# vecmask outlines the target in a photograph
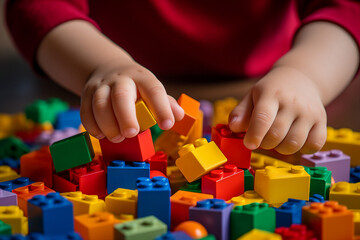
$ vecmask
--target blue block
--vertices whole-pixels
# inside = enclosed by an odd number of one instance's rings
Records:
[[[25,186],[29,185],[35,182],[31,181],[30,180],[30,179],[26,177],[19,177],[19,178],[12,180],[8,181],[0,182],[0,189],[2,189],[10,192],[14,189]]]
[[[207,200],[198,201],[196,206],[190,207],[189,212],[189,220],[195,221],[200,223],[207,229],[209,234],[214,234],[217,239],[228,240],[230,232],[230,215],[234,204],[227,204],[224,200],[220,199],[209,199]]]
[[[0,160],[0,165],[4,165],[9,166],[12,168],[15,168],[16,169],[20,167],[20,159],[15,159],[6,157]]]
[[[323,196],[319,194],[315,194],[308,199],[310,200],[306,202],[310,203],[314,202],[318,202],[322,203],[326,201],[325,200]]]
[[[62,129],[70,127],[77,129],[78,129],[81,123],[80,114],[80,110],[78,110],[72,109],[58,114],[57,117],[55,124],[55,129]]]
[[[74,231],[73,208],[72,203],[65,198],[61,196],[57,193],[50,193],[45,196],[39,195],[34,196],[32,199],[28,200],[28,211],[29,233],[42,233],[46,235],[63,235]]]
[[[360,182],[360,166],[356,166],[356,167],[350,169],[350,181],[348,182],[355,183]]]
[[[302,207],[306,205],[306,200],[288,199],[288,202],[286,202],[279,208],[274,208],[276,213],[276,227],[290,227],[291,224],[301,224],[302,211]]]
[[[136,187],[138,191],[137,213],[137,217],[139,218],[153,215],[159,219],[167,225],[170,230],[170,201],[171,191],[168,179],[164,177],[154,177],[151,179],[142,177],[137,179],[136,183]]]
[[[82,240],[82,238],[79,234],[75,232],[71,232],[71,233],[53,236],[50,236],[39,233],[30,233],[29,235],[25,236],[20,234],[16,234],[11,236],[0,236],[0,240]]]
[[[150,167],[149,163],[143,162],[128,162],[117,160],[113,160],[108,167],[107,176],[107,190],[109,195],[111,193],[118,188],[122,188],[136,190],[136,180],[141,177],[150,178]]]
[[[194,240],[189,235],[182,231],[177,231],[175,232],[168,232],[165,234],[154,239],[157,240]]]

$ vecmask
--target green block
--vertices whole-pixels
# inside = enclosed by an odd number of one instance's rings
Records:
[[[7,157],[15,159],[18,159],[23,155],[29,152],[30,152],[30,150],[28,146],[20,139],[15,137],[7,137],[9,138],[1,139],[0,142],[0,158],[4,158]]]
[[[10,235],[12,234],[11,230],[11,226],[7,224],[0,220],[0,235]]]
[[[215,236],[211,234],[207,235],[206,237],[198,239],[199,240],[216,240]]]
[[[244,173],[244,191],[253,190],[254,190],[254,177],[247,168],[246,170],[245,168]]]
[[[69,104],[57,98],[51,98],[47,100],[37,100],[32,103],[25,108],[25,113],[27,118],[32,120],[36,123],[39,123],[50,122],[53,124],[55,123],[57,116],[60,112],[63,112],[69,109]]]
[[[193,182],[189,183],[188,181],[184,186],[180,187],[180,190],[192,192],[201,193],[201,179],[197,180]]]
[[[230,218],[230,239],[234,240],[255,228],[258,229],[271,232],[274,232],[276,224],[275,218],[276,214],[273,208],[269,207],[267,203],[252,203],[247,205],[241,206],[237,206],[232,210]]]
[[[329,200],[329,193],[331,185],[331,171],[328,171],[326,167],[320,166],[316,167],[304,167],[307,173],[311,176],[310,185],[310,196],[312,196],[315,194],[319,194],[323,196],[325,200]]]
[[[167,225],[154,216],[149,216],[147,217],[139,218],[135,220],[119,224],[114,225],[115,231],[115,239],[120,240],[151,240],[167,232]]]
[[[50,146],[50,150],[56,172],[58,172],[73,168],[87,163],[91,162],[94,156],[94,151],[90,139],[89,132],[83,132],[73,136],[59,141],[54,143]]]
[[[159,126],[157,125],[159,124],[156,124],[150,128],[151,133],[153,142],[155,142],[156,139],[162,134],[163,130],[161,130]]]

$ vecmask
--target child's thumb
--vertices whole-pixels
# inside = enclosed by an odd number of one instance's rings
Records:
[[[253,109],[253,105],[251,92],[250,91],[244,98],[233,110],[230,114],[229,117],[229,127],[231,131],[236,132],[243,132],[247,130],[249,123],[251,115]]]

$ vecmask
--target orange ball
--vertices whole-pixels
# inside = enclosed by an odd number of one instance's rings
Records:
[[[195,239],[199,239],[207,236],[208,234],[208,233],[205,227],[199,223],[194,221],[185,221],[178,225],[175,229],[175,231],[183,231],[189,235],[191,237]]]

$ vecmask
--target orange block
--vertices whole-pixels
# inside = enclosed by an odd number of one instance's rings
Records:
[[[204,137],[203,136],[203,112],[200,110],[199,109],[196,118],[196,120],[193,127],[189,133],[187,143],[194,143],[196,139]]]

